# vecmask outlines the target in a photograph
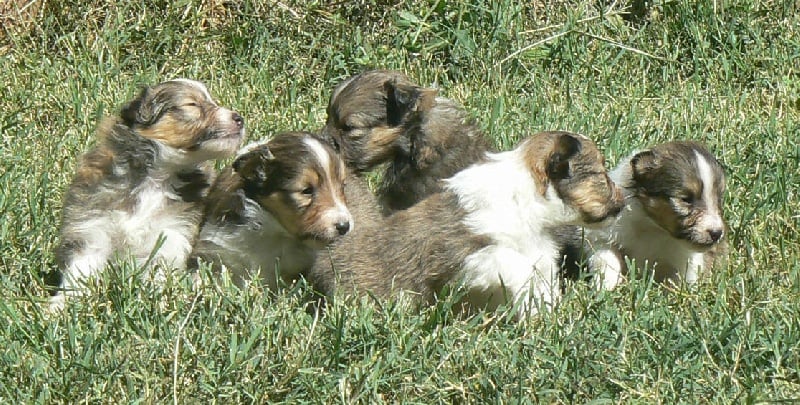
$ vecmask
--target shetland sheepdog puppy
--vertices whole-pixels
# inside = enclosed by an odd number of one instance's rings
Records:
[[[197,81],[178,79],[143,88],[139,95],[123,107],[117,117],[107,119],[98,126],[98,144],[83,156],[73,180],[66,193],[63,204],[59,244],[56,253],[58,268],[46,281],[52,288],[51,307],[62,307],[66,295],[81,295],[86,280],[104,269],[108,261],[116,256],[131,256],[140,264],[149,263],[160,266],[162,270],[172,268],[184,268],[194,242],[202,216],[203,200],[215,175],[209,160],[232,156],[239,147],[244,135],[244,121],[239,114],[215,103],[205,86]]]
[[[518,305],[522,314],[553,305],[560,297],[559,274],[559,247],[547,229],[560,225],[582,225],[597,224],[618,213],[623,203],[621,193],[606,174],[603,158],[593,142],[584,136],[565,132],[544,132],[526,139],[512,151],[486,154],[482,160],[445,180],[442,189],[405,210],[398,211],[380,221],[360,228],[319,256],[308,276],[312,285],[327,297],[351,293],[369,293],[379,298],[388,298],[396,292],[408,293],[419,302],[431,303],[446,285],[456,285],[465,288],[465,302],[469,307],[494,309],[503,304]]]
[[[333,91],[327,110],[328,118],[321,134],[330,139],[342,154],[348,167],[361,174],[386,164],[382,182],[377,191],[379,203],[387,213],[408,208],[428,196],[442,190],[442,180],[475,163],[484,159],[491,144],[463,109],[451,100],[436,96],[437,90],[419,86],[399,71],[371,70],[352,77],[339,84]]]
[[[274,291],[280,285],[279,281],[290,282],[311,266],[318,251],[350,232],[354,226],[353,218],[347,207],[344,191],[347,172],[343,162],[331,147],[308,132],[284,132],[265,142],[255,143],[244,148],[238,155],[232,165],[219,176],[207,198],[205,219],[189,266],[196,267],[198,260],[209,263],[218,271],[228,271],[237,285],[244,286],[255,277],[259,277],[264,284]]]
[[[623,160],[611,173],[611,177],[623,190],[626,206],[615,223],[606,229],[586,231],[586,240],[589,245],[589,268],[599,279],[599,286],[610,289],[618,285],[627,273],[626,259],[651,270],[656,281],[693,284],[702,273],[723,257],[726,250],[725,236],[727,227],[723,217],[723,196],[725,189],[725,174],[722,166],[702,143],[688,141],[665,143],[633,154]]]

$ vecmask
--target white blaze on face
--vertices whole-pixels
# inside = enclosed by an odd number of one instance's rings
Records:
[[[334,160],[332,156],[330,156],[328,151],[319,140],[309,137],[305,137],[304,142],[315,155],[324,172],[325,180],[330,186],[332,191],[334,184],[332,164],[339,164],[339,162]],[[351,231],[353,227],[353,218],[346,205],[337,193],[332,193],[333,206],[328,209],[324,215],[324,219],[334,225],[340,223],[347,222]]]
[[[707,210],[699,224],[701,229],[707,231],[724,231],[724,222],[721,215],[721,207],[718,206],[718,197],[716,194],[717,191],[714,186],[715,174],[710,164],[703,155],[695,151],[697,162],[698,174],[703,185],[703,193],[702,198],[706,205]]]

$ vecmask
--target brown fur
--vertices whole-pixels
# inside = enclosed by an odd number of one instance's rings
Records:
[[[451,193],[444,192],[435,194],[407,210],[400,211],[382,220],[361,226],[341,241],[320,253],[308,277],[316,289],[331,298],[337,292],[344,294],[369,292],[379,298],[387,299],[395,293],[403,291],[412,293],[418,302],[432,303],[444,286],[453,280],[466,256],[490,243],[490,239],[471,233],[462,222],[464,211],[458,207],[456,197]]]
[[[535,142],[526,142],[526,160],[537,181],[539,194],[544,195],[549,183],[553,184],[560,198],[568,205],[578,207],[584,222],[591,224],[617,214],[624,204],[621,190],[613,185],[606,172],[604,157],[589,139],[583,136],[561,131],[547,131],[539,134]],[[577,172],[581,176],[573,176]]]
[[[633,260],[641,267],[646,263],[655,281],[675,285],[684,283],[692,284],[709,273],[710,268],[722,262],[725,256],[727,227],[724,220],[723,203],[725,176],[722,166],[702,144],[690,141],[675,141],[658,145],[624,158],[611,173],[611,177],[623,188],[627,207],[615,222],[607,228],[586,230],[587,265],[591,272],[600,274],[598,286],[608,289],[616,287],[628,272],[626,261]]]
[[[380,202],[388,212],[405,209],[426,197],[441,190],[440,181],[481,160],[490,148],[490,143],[461,108],[448,99],[436,97],[436,90],[421,87],[409,80],[404,74],[394,71],[372,70],[347,79],[334,90],[328,106],[328,118],[323,134],[339,147],[348,166],[360,174],[388,162],[378,194]]]
[[[232,272],[238,284],[247,279],[248,272],[257,270],[271,288],[278,288],[277,277],[290,282],[309,267],[314,259],[315,252],[349,232],[354,222],[346,206],[346,190],[345,181],[348,174],[344,165],[332,149],[313,134],[302,132],[280,133],[267,142],[246,147],[235,160],[231,168],[226,169],[212,188],[207,200],[205,221],[190,261],[190,267],[198,267],[198,258],[218,269],[223,265]]]
[[[197,82],[178,79],[143,88],[140,94],[123,107],[117,117],[103,119],[97,130],[98,144],[83,156],[64,198],[60,235],[61,241],[55,255],[60,271],[47,278],[48,284],[76,290],[85,278],[101,270],[114,253],[129,253],[141,264],[148,260],[159,233],[171,233],[158,252],[167,264],[182,267],[195,236],[202,214],[202,201],[214,176],[214,171],[208,160],[231,156],[244,136],[242,117],[237,113],[219,106],[211,100],[204,86]]]
[[[312,284],[326,296],[331,297],[338,293],[344,294],[369,292],[379,298],[387,298],[400,291],[411,292],[421,302],[432,302],[445,285],[458,281],[466,258],[481,249],[497,242],[490,236],[476,232],[463,222],[469,213],[462,207],[459,195],[453,189],[443,189],[409,208],[362,226],[320,254],[308,277]],[[619,191],[608,179],[603,168],[602,157],[589,139],[562,132],[541,133],[525,141],[518,148],[527,162],[539,194],[544,195],[537,183],[552,184],[560,199],[580,213],[581,221],[598,221],[617,213],[623,204]],[[605,200],[605,210],[598,209],[594,198],[573,198],[571,187],[598,194],[597,201]],[[599,187],[595,177],[599,177],[605,190]]]
[[[322,220],[323,211],[333,205],[335,199],[346,201],[343,186],[347,172],[341,160],[332,158],[330,167],[324,168],[312,163],[314,158],[309,152],[302,152],[306,149],[301,140],[306,137],[314,138],[313,134],[302,132],[285,132],[277,135],[264,145],[238,157],[233,165],[213,188],[209,200],[209,219],[217,221],[228,215],[237,215],[237,210],[230,211],[233,201],[240,200],[234,196],[240,190],[267,211],[271,213],[289,233],[301,239],[310,241],[318,239],[325,243],[329,243],[329,228],[333,225]],[[326,170],[330,172],[331,178],[326,178],[324,174]],[[300,159],[309,163],[299,163]],[[232,205],[238,209],[240,205]]]
[[[723,204],[722,199],[725,188],[725,175],[721,166],[705,147],[695,142],[682,141],[662,144],[634,156],[631,160],[631,166],[634,194],[653,221],[675,237],[689,242],[700,247],[713,245],[718,242],[718,237],[696,230],[698,222],[705,213],[705,204],[702,198],[703,184],[696,174],[698,170],[694,153],[699,152],[708,160],[714,175],[715,182],[714,187],[715,202],[722,211]]]

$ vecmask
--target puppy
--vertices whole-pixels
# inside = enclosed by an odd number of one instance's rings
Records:
[[[558,247],[546,229],[559,224],[594,224],[616,214],[623,205],[621,192],[610,180],[605,171],[601,154],[588,138],[565,132],[544,132],[524,140],[515,150],[486,155],[482,162],[461,171],[444,182],[443,190],[402,211],[398,211],[377,224],[360,229],[334,246],[327,255],[323,252],[308,275],[309,281],[321,292],[330,298],[338,292],[369,292],[380,298],[387,298],[395,291],[412,292],[423,302],[432,302],[445,285],[461,282],[466,291],[466,303],[475,308],[494,308],[505,303],[520,304],[523,313],[538,309],[531,300],[547,305],[553,305],[559,297]]]
[[[332,148],[311,134],[303,132],[289,132],[279,134],[269,141],[250,145],[241,151],[230,168],[226,169],[214,184],[207,200],[205,218],[190,266],[197,267],[197,259],[210,263],[217,269],[229,271],[236,285],[243,286],[250,280],[250,272],[255,272],[271,290],[276,290],[280,279],[288,283],[312,265],[317,251],[343,236],[353,229],[353,219],[347,207],[343,190],[346,173],[345,165]]]
[[[635,260],[637,266],[648,266],[654,273],[654,280],[662,282],[694,284],[702,272],[716,261],[725,250],[726,225],[723,218],[723,196],[725,189],[725,176],[722,166],[704,146],[695,142],[669,142],[634,154],[623,160],[611,174],[612,179],[623,188],[627,206],[614,225],[607,229],[587,231],[587,239],[595,249],[589,260],[590,270],[599,274],[602,288],[613,289],[627,272],[625,258]]]
[[[440,181],[485,158],[485,154],[490,148],[490,143],[462,109],[450,100],[436,96],[436,90],[417,86],[399,71],[371,70],[349,78],[334,88],[327,110],[328,116],[322,134],[330,139],[340,150],[348,166],[360,174],[388,162],[377,195],[380,203],[388,212],[405,209],[441,189]]]
[[[232,156],[244,137],[243,119],[238,113],[217,105],[203,84],[191,80],[179,79],[144,88],[138,96],[122,108],[118,117],[107,119],[98,127],[98,145],[84,155],[64,198],[59,245],[55,254],[59,271],[46,281],[53,287],[52,306],[56,308],[63,306],[65,295],[80,294],[82,282],[102,270],[115,255],[130,255],[140,264],[146,263],[154,252],[153,263],[169,268],[183,268],[195,238],[202,215],[202,202],[214,174],[208,160]]]

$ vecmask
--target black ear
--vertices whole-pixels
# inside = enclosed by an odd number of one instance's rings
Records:
[[[646,177],[650,174],[654,173],[655,171],[661,164],[660,157],[650,150],[646,150],[638,153],[632,157],[630,162],[632,173],[634,180],[638,180]]]
[[[261,183],[267,180],[269,171],[269,165],[270,161],[274,160],[274,156],[265,145],[243,154],[235,159],[233,166],[234,171],[246,180]]]
[[[426,111],[434,106],[437,90],[420,87],[403,83],[399,83],[395,80],[385,82],[384,86],[387,96],[386,104],[387,112],[387,123],[393,126],[399,125],[405,116],[411,112],[420,111]]]
[[[547,168],[547,175],[550,179],[557,180],[570,177],[570,159],[574,157],[581,149],[581,143],[575,136],[565,133],[558,136],[555,142],[554,148],[549,160]]]
[[[150,125],[156,121],[160,115],[164,104],[158,101],[154,90],[149,87],[143,87],[138,96],[121,108],[120,115],[126,125],[131,127],[135,124],[142,125]]]

